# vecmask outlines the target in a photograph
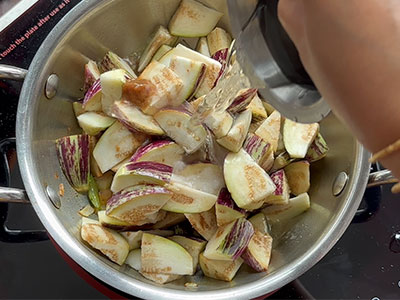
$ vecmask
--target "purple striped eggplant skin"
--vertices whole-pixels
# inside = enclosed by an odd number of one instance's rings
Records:
[[[240,218],[233,222],[219,228],[214,235],[209,241],[204,252],[205,258],[220,260],[232,260],[236,259],[241,256],[246,249],[254,233],[254,229],[252,224],[244,218]]]
[[[268,234],[264,234],[256,230],[249,243],[246,249],[241,257],[244,261],[248,265],[258,272],[267,272],[268,268],[270,262],[272,250],[272,246],[273,238]]]
[[[217,224],[219,227],[231,223],[237,219],[245,217],[247,213],[246,210],[239,208],[233,200],[229,192],[226,188],[222,188],[219,193],[217,202],[215,207]]]
[[[202,270],[205,276],[219,280],[227,281],[228,282],[232,281],[243,262],[243,259],[239,258],[235,260],[216,260],[210,259],[204,256],[204,253],[201,253],[199,257],[199,263]]]
[[[100,65],[104,72],[116,69],[122,69],[127,72],[127,76],[128,74],[130,79],[131,78],[135,79],[137,76],[130,66],[129,65],[129,64],[116,54],[110,51],[105,55],[105,56],[101,62]]]
[[[290,190],[288,180],[286,176],[285,172],[282,168],[281,170],[277,171],[276,172],[271,174],[270,176],[276,187],[275,192],[271,195],[266,198],[265,203],[268,204],[280,204],[278,205],[288,204],[290,196]]]
[[[85,80],[83,89],[85,93],[86,93],[95,82],[97,80],[100,78],[100,72],[98,68],[97,63],[94,61],[90,60],[85,66],[84,73]]]
[[[222,67],[221,68],[218,76],[214,86],[218,83],[219,80],[222,76],[225,71],[227,63],[229,48],[225,48],[218,51],[210,57],[212,58],[220,63],[221,63]]]
[[[84,193],[88,191],[89,186],[90,164],[90,151],[89,136],[85,134],[79,135],[67,136],[56,140],[56,148],[61,168],[68,181],[75,190],[80,193]]]
[[[152,185],[138,185],[125,189],[118,193],[113,195],[108,201],[106,207],[106,214],[117,219],[127,222],[133,225],[142,225],[148,223],[149,218],[155,215],[168,201],[171,197],[171,192],[164,188],[164,187]]]
[[[318,135],[310,146],[307,152],[305,159],[311,163],[315,162],[324,158],[327,154],[329,150],[329,148],[325,140],[322,135],[319,132]]]
[[[98,78],[88,90],[85,95],[82,104],[82,108],[86,111],[91,111],[98,112],[102,111],[102,102],[101,104],[102,90],[100,80]]]
[[[228,33],[223,29],[219,27],[217,27],[207,35],[207,40],[208,46],[211,56],[215,55],[217,53],[222,50],[228,49],[230,47],[232,40],[232,38],[229,33]]]
[[[169,140],[159,140],[150,143],[139,148],[131,158],[130,161],[132,162],[147,161],[152,161],[164,164],[169,166],[173,166],[176,162],[182,160],[185,152],[183,148],[174,142]]]
[[[249,89],[244,89],[240,90],[231,104],[228,108],[227,111],[233,114],[238,113],[246,109],[250,103],[257,94],[258,90],[253,88],[247,88]]]
[[[172,174],[173,168],[170,166],[155,162],[142,161],[144,162],[130,162],[122,166],[117,172],[114,177],[111,187],[111,192],[116,193],[128,187],[136,185],[149,184],[154,184],[163,186],[170,181]]]
[[[284,168],[295,160],[295,159],[290,158],[290,156],[286,151],[284,152],[283,152],[276,157],[273,163],[273,165],[270,171],[268,172],[273,173],[283,168]]]
[[[250,133],[249,133],[244,143],[243,147],[246,152],[261,166],[263,165],[268,158],[271,152],[272,152],[272,148],[270,144],[266,142],[260,137],[254,134]]]

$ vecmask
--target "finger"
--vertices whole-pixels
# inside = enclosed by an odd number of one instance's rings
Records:
[[[278,16],[283,26],[287,32],[290,37],[298,47],[304,37],[304,5],[303,0],[280,0],[278,6]]]

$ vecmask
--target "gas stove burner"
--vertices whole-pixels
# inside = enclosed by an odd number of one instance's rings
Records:
[[[390,250],[395,253],[400,253],[400,231],[399,231],[394,234],[393,235],[390,242],[389,247]],[[399,282],[400,284],[400,281]]]

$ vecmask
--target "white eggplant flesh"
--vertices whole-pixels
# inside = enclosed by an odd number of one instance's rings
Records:
[[[204,143],[207,137],[207,133],[203,125],[199,124],[199,125],[191,123],[191,113],[187,111],[183,110],[173,109],[164,109],[159,112],[154,116],[156,120],[160,126],[166,133],[166,134],[178,144],[183,147],[186,153],[191,154],[198,150]]]
[[[211,56],[212,56],[219,51],[225,49],[230,48],[232,42],[232,38],[229,33],[228,33],[223,29],[219,27],[217,27],[207,35],[207,41]]]
[[[284,223],[300,215],[306,211],[310,208],[310,199],[308,194],[304,193],[297,196],[293,198],[289,199],[289,203],[284,205],[273,205],[263,208],[262,212],[266,217],[269,223],[273,225],[280,223]]]
[[[169,140],[162,140],[158,141],[155,141],[148,144],[139,148],[131,158],[130,160],[131,162],[150,161],[161,163],[172,167],[177,162],[183,161],[182,160],[185,152],[183,148],[174,142]]]
[[[73,102],[72,105],[75,116],[76,117],[77,117],[82,114],[85,113],[85,109],[84,111],[83,106],[81,102]]]
[[[265,203],[268,204],[286,204],[289,202],[290,194],[290,189],[287,177],[285,171],[286,170],[280,170],[276,172],[271,174],[270,176],[276,187],[276,189],[274,193],[266,198]]]
[[[158,61],[167,53],[172,50],[172,47],[168,45],[162,45],[157,51],[154,55],[151,61]]]
[[[141,252],[141,271],[149,273],[184,275],[193,275],[193,259],[187,250],[177,243],[166,238],[155,235],[144,233],[142,237]]]
[[[177,235],[169,237],[169,239],[177,243],[187,250],[190,255],[192,256],[193,260],[193,273],[195,273],[197,268],[200,253],[203,251],[206,245],[206,242],[200,239],[199,239],[190,238],[182,236]]]
[[[160,127],[153,117],[145,114],[138,108],[131,103],[127,101],[122,100],[114,103],[112,110],[112,115],[118,119],[123,123],[127,125],[135,130],[151,135],[164,135],[164,131]]]
[[[235,114],[243,111],[246,110],[249,105],[253,99],[257,94],[257,89],[249,88],[245,88],[247,89],[241,89],[237,94],[230,105],[227,109],[227,111],[233,114]]]
[[[140,247],[140,244],[138,248],[131,249],[126,259],[125,264],[129,265],[132,268],[137,271],[140,271],[141,269],[141,249],[137,249]]]
[[[252,120],[255,122],[261,121],[265,120],[268,116],[267,112],[264,106],[263,105],[262,101],[257,94],[250,103],[248,107],[248,109],[250,109],[252,113]]]
[[[262,123],[262,124],[255,132],[255,134],[263,139],[263,140],[271,145],[273,151],[276,152],[278,147],[279,137],[281,130],[281,116],[279,112],[275,111]]]
[[[186,220],[186,219],[185,215],[180,213],[166,212],[166,216],[161,220],[153,225],[152,228],[155,229],[165,229],[178,224]]]
[[[112,125],[115,121],[115,119],[98,113],[92,112],[87,112],[83,114],[82,114],[77,118],[79,125],[84,131],[86,133],[93,136],[96,135],[105,130]]]
[[[236,259],[241,256],[246,249],[254,232],[253,226],[249,221],[244,218],[240,218],[235,221],[228,224],[224,226],[219,227],[213,236],[208,242],[205,250],[204,255],[206,258],[220,260],[232,260]]]
[[[146,67],[137,80],[129,81],[124,90],[124,95],[130,101],[139,107],[146,114],[153,115],[161,109],[167,106],[177,106],[181,104],[184,99],[180,98],[180,94],[183,87],[183,81],[177,74],[163,64],[156,61],[153,61]]]
[[[125,159],[119,163],[112,167],[110,171],[115,172],[113,173],[117,173],[120,168],[129,162],[130,162],[130,157],[129,157]]]
[[[105,210],[101,210],[97,212],[99,222],[105,227],[111,229],[119,231],[128,231],[137,230],[141,228],[142,226],[135,225],[128,222],[123,221],[107,215]]]
[[[220,75],[222,64],[215,60],[211,58],[193,50],[181,44],[179,44],[165,55],[160,61],[164,61],[167,65],[167,61],[171,59],[174,55],[183,57],[197,61],[205,64],[207,68],[204,77],[204,79],[198,88],[195,93],[195,97],[198,98],[206,94],[214,87],[216,82]]]
[[[295,160],[296,159],[292,159],[289,154],[285,151],[278,155],[275,159],[272,167],[270,171],[272,173],[284,168]]]
[[[243,148],[263,169],[265,169],[264,167],[271,164],[268,161],[270,157],[271,153],[273,154],[271,145],[255,134],[249,133],[244,143]],[[272,157],[272,163],[273,161],[273,155]]]
[[[86,92],[82,103],[82,107],[84,111],[88,111],[101,112],[102,110],[102,89],[100,79],[99,77],[93,84]]]
[[[171,19],[168,28],[172,35],[186,37],[198,37],[207,36],[215,27],[223,15],[222,13],[215,10],[206,6],[199,2],[194,0],[183,0]]]
[[[129,246],[126,240],[117,232],[110,229],[105,228],[99,223],[88,221],[82,221],[81,231],[81,235],[82,239],[88,243],[92,247],[98,250],[108,257],[112,261],[120,265],[124,263],[127,256],[129,252]]]
[[[149,280],[150,280],[159,284],[164,284],[178,279],[181,278],[181,275],[168,274],[164,274],[150,273],[141,271],[141,249],[135,249],[130,252],[126,260],[126,264],[127,264],[131,267],[137,271],[144,277]]]
[[[112,107],[115,102],[121,100],[123,88],[123,86],[126,82],[126,77],[127,73],[121,69],[117,69],[115,70],[109,71],[105,73],[101,74],[100,79],[102,98],[101,96],[102,109],[105,114],[112,116]]]
[[[149,184],[159,185],[162,186],[169,182],[171,178],[173,169],[172,167],[160,163],[154,162],[129,162],[121,167],[117,172],[114,177],[111,187],[111,192],[116,193],[128,187],[136,185]]]
[[[143,52],[140,58],[138,66],[138,71],[141,72],[145,69],[152,59],[153,57],[160,48],[164,45],[168,45],[170,46],[174,44],[176,40],[176,37],[172,36],[169,32],[164,26],[160,25],[156,31],[153,35],[149,43]]]
[[[171,182],[177,182],[206,193],[212,194],[217,196],[219,192],[225,185],[223,177],[223,173],[221,167],[210,163],[196,163],[185,166],[184,168],[173,173],[171,180]]]
[[[264,214],[263,213],[259,213],[255,215],[248,219],[252,224],[255,231],[258,231],[264,234],[268,234],[270,231],[270,227]]]
[[[210,278],[221,280],[229,282],[232,281],[243,262],[243,259],[239,258],[232,260],[218,260],[210,259],[204,256],[204,253],[201,253],[199,257],[199,263],[204,275]]]
[[[92,60],[88,60],[90,61],[86,64],[85,63],[85,68],[84,77],[85,75],[84,85],[83,89],[85,93],[86,93],[95,82],[97,80],[100,78],[100,72],[96,62]]]
[[[300,159],[304,159],[310,146],[316,137],[319,131],[319,123],[307,124],[302,124],[294,122],[288,119],[286,119],[284,123],[283,130],[283,138],[286,150],[292,158],[296,158]]]
[[[110,171],[105,173],[100,176],[95,178],[99,191],[105,190],[109,190],[110,189],[114,174],[112,174],[114,173]]]
[[[233,152],[238,152],[242,147],[248,133],[249,128],[251,123],[252,115],[251,110],[245,110],[238,115],[227,135],[221,138],[217,139],[217,141],[220,145]]]
[[[182,278],[182,275],[170,274],[168,274],[152,273],[140,271],[139,273],[144,277],[149,280],[154,282],[158,284],[165,284],[179,279]]]
[[[115,53],[109,51],[105,56],[100,64],[100,65],[104,72],[110,71],[112,70],[119,69],[124,70],[129,78],[136,78],[137,76],[129,64]]]
[[[296,196],[305,193],[307,193],[310,187],[310,163],[307,161],[297,161],[299,162],[294,162],[285,167],[285,171],[290,189],[291,193]]]
[[[318,135],[310,146],[308,150],[305,158],[311,163],[319,160],[325,157],[327,154],[329,150],[327,143],[323,137],[319,132]]]
[[[216,215],[215,210],[213,206],[210,210],[201,213],[193,214],[185,214],[185,216],[188,220],[193,228],[206,240],[210,240],[214,234],[217,230],[217,228]]]
[[[205,56],[210,57],[211,57],[210,51],[208,45],[207,38],[205,37],[200,37],[199,39],[195,50]]]
[[[245,263],[252,267],[255,271],[260,272],[266,272],[268,269],[271,257],[273,238],[268,234],[264,234],[256,230],[247,248],[241,256]]]
[[[132,250],[137,249],[141,247],[142,237],[144,233],[147,233],[165,237],[169,237],[174,235],[174,231],[170,230],[148,230],[144,231],[140,230],[138,231],[129,231],[121,232],[121,234],[127,241],[129,245],[130,250]]]
[[[226,188],[220,189],[220,191],[216,205],[215,204],[216,218],[218,227],[223,226],[232,222],[240,218],[246,217],[246,212],[244,209],[240,209],[235,203],[232,198],[229,192]]]
[[[139,226],[148,223],[149,218],[153,216],[168,202],[171,197],[171,192],[162,187],[153,185],[138,185],[140,186],[135,186],[125,189],[118,193],[113,195],[111,199],[107,202],[106,209],[107,215],[134,225],[138,225]]]
[[[237,153],[231,153],[225,158],[224,167],[224,176],[227,187],[238,207],[249,210],[257,209],[261,207],[265,198],[274,193],[276,187],[275,185],[267,173],[257,164],[246,151],[242,149]]]
[[[143,133],[133,133],[127,129],[124,125],[117,121],[112,126],[108,128],[97,143],[93,151],[93,155],[103,174],[109,170],[114,166],[133,154],[138,147],[145,141],[146,137]]]
[[[212,112],[205,118],[204,123],[213,133],[216,138],[222,138],[229,134],[230,129],[231,130],[233,123],[234,125],[234,120],[232,116],[228,112],[224,111],[219,112],[215,111],[213,112]]]
[[[183,87],[181,91],[179,97],[183,100],[190,99],[196,90],[200,85],[204,79],[205,74],[206,70],[206,66],[204,63],[190,59],[185,57],[179,56],[174,55],[169,61],[169,65],[167,65],[170,69],[182,79],[183,83]],[[162,63],[162,60],[159,61]]]
[[[172,192],[173,192],[169,200],[162,208],[163,210],[172,212],[181,213],[198,213],[202,212],[207,211],[212,208],[215,204],[217,200],[217,196],[212,194],[206,193],[199,190],[194,189],[188,186],[176,182],[166,185],[166,188]]]
[[[269,102],[264,99],[262,99],[262,103],[264,107],[267,112],[268,115],[270,115],[276,110]]]

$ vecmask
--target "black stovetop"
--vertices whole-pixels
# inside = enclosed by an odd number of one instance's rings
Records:
[[[298,279],[279,290],[269,299],[400,299],[400,254],[395,244],[390,245],[393,234],[400,231],[400,199],[391,194],[389,187],[370,189],[364,201],[359,214],[336,245],[319,263]],[[81,270],[62,254],[50,240],[35,242],[25,242],[26,235],[21,238],[12,238],[16,243],[11,243],[3,231],[0,235],[0,298],[8,299],[25,298],[46,299],[51,298],[74,299],[99,299],[127,297],[104,285]],[[43,39],[65,13],[77,4],[80,0],[70,0],[68,4],[45,24],[39,28],[25,41],[0,60],[0,64],[5,63],[27,68]],[[14,23],[0,33],[0,55],[13,43],[42,18],[43,18],[64,0],[39,0],[36,4]],[[15,136],[15,116],[21,83],[0,80],[0,140]],[[0,204],[0,222],[8,213],[6,225],[10,228],[43,230],[41,223],[30,205],[15,205]],[[0,184],[23,188],[15,158],[15,154],[11,149],[8,153],[10,163],[10,177],[1,169]]]

